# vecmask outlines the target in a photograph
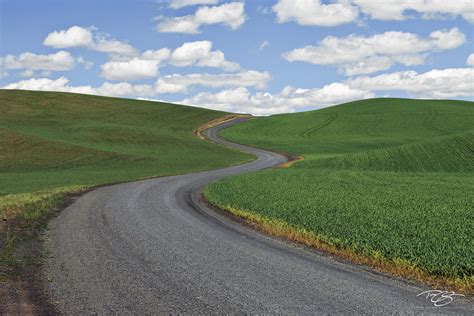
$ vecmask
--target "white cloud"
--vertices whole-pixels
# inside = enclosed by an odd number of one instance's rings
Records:
[[[208,7],[208,6],[201,7],[196,11],[194,15],[190,15],[178,17],[156,17],[160,22],[157,26],[156,31],[164,33],[176,33],[195,34],[200,33],[200,28],[202,25],[219,24],[224,24],[228,26],[233,30],[239,28],[245,21],[244,3],[240,2],[225,3],[219,6]]]
[[[189,86],[197,85],[215,88],[226,87],[255,87],[258,89],[264,89],[271,78],[270,73],[254,71],[251,70],[232,74],[195,74],[181,75],[177,74],[173,75],[165,76],[157,80],[156,85],[158,93],[186,93]]]
[[[272,8],[277,16],[277,22],[282,23],[293,21],[300,25],[313,25],[330,27],[355,21],[358,15],[358,8],[352,5],[347,1],[335,1],[335,3],[324,4],[319,0],[280,0]]]
[[[216,93],[202,92],[192,97],[183,99],[180,103],[232,112],[251,113],[255,115],[263,115],[292,112],[302,108],[319,108],[354,100],[375,97],[375,91],[403,91],[418,97],[437,98],[474,97],[474,68],[460,68],[453,69],[433,70],[419,74],[413,71],[399,72],[371,77],[364,76],[349,80],[345,82],[328,84],[321,88],[305,89],[300,89],[288,86],[283,89],[277,94],[259,92],[253,95],[244,87],[224,90]]]
[[[388,69],[397,62],[407,66],[423,64],[427,55],[432,52],[456,48],[467,42],[465,35],[456,28],[449,30],[440,30],[432,32],[427,38],[420,38],[417,34],[392,31],[367,37],[352,35],[342,38],[330,36],[325,38],[316,46],[307,46],[283,54],[284,58],[290,62],[301,61],[313,64],[336,66],[348,76],[366,74]]]
[[[4,89],[13,89],[30,90],[53,91],[62,91],[73,92],[86,91],[91,92],[90,87],[86,88],[88,86],[78,87],[71,87],[67,86],[68,82],[68,79],[64,77],[59,78],[54,80],[47,78],[32,78],[27,80],[23,80],[18,82],[9,84],[1,88]]]
[[[434,46],[435,49],[440,50],[445,50],[457,48],[466,42],[466,38],[464,34],[456,27],[449,30],[440,30],[430,33],[429,38]]]
[[[112,80],[116,80],[123,81],[144,79],[156,77],[158,76],[158,67],[159,61],[153,60],[147,60],[136,58],[134,58],[128,61],[111,61],[107,62],[101,66],[102,71],[101,76],[107,79]]]
[[[232,3],[227,3],[219,6],[207,7],[209,6],[200,7],[195,14],[195,19],[198,24],[203,24],[205,25],[222,23],[227,25],[234,30],[240,27],[245,21],[244,2],[234,2]]]
[[[241,105],[241,109],[243,112],[247,108],[251,107],[250,100],[250,92],[245,88],[240,86],[240,88],[224,90],[216,93],[206,92],[202,92],[190,98],[187,98],[178,103],[188,105],[195,106],[231,112],[235,107],[237,103]]]
[[[138,50],[126,43],[114,39],[110,39],[98,34],[93,33],[94,28],[85,28],[77,26],[73,26],[67,30],[55,31],[49,34],[44,41],[44,44],[58,48],[61,47],[82,47],[110,54],[110,60],[101,66],[102,71],[101,76],[107,79],[114,80],[137,80],[150,78],[159,76],[158,67],[162,65],[166,62],[173,65],[181,67],[190,66],[219,68],[228,71],[236,71],[240,69],[240,65],[238,63],[227,61],[223,52],[219,50],[212,50],[212,42],[206,41],[188,42],[172,51],[168,48],[164,48],[157,50],[148,50],[140,55]],[[79,56],[77,62],[83,64],[86,69],[91,68],[93,64]],[[9,66],[14,63],[13,56],[7,56],[5,60]],[[34,61],[29,64],[34,65],[39,63]],[[59,54],[69,54],[66,51]],[[55,69],[40,68],[47,70],[53,70]],[[222,7],[215,7],[222,11]],[[32,59],[32,56],[25,56],[29,58]],[[219,17],[219,12],[215,12]],[[28,54],[35,55],[30,53],[24,53]],[[47,55],[50,57],[54,55]]]
[[[192,34],[196,34],[200,33],[199,29],[200,25],[196,23],[192,14],[187,16],[167,18],[162,18],[162,22],[159,23],[156,28],[157,31],[163,33],[177,33]]]
[[[167,93],[187,93],[188,87],[197,85],[214,88],[225,87],[249,87],[264,88],[271,77],[268,72],[246,71],[241,73],[229,74],[203,74],[173,75],[165,76],[157,80],[154,85],[146,84],[140,84],[134,85],[127,82],[119,82],[115,83],[105,82],[100,87],[84,86],[70,86],[68,78],[62,77],[57,79],[41,78],[34,78],[13,83],[5,86],[4,89],[44,90],[49,91],[58,91],[105,95],[114,96],[130,96],[147,97]],[[141,73],[138,74],[131,72],[137,69],[127,69],[129,76],[122,80],[130,80],[130,77],[135,76],[144,75]],[[109,79],[118,80],[125,75],[123,71],[119,72],[118,77],[113,77],[113,70]]]
[[[409,13],[415,11],[419,13],[423,19],[439,19],[452,18],[460,16],[470,23],[474,23],[474,6],[471,0],[389,0],[380,1],[368,0],[335,0],[328,3],[324,3],[320,0],[279,0],[272,8],[277,16],[277,22],[282,23],[293,21],[301,25],[333,26],[353,22],[358,18],[360,11],[372,19],[385,20],[404,20],[411,17]]]
[[[111,54],[128,55],[136,55],[138,52],[138,50],[126,43],[113,39],[109,39],[101,37],[98,37],[95,41],[93,45],[89,48],[97,51]]]
[[[473,53],[469,55],[466,61],[466,64],[470,66],[474,67],[474,53]]]
[[[422,18],[430,19],[461,16],[470,23],[474,23],[474,6],[471,0],[454,0],[449,1],[445,0],[412,0],[408,1],[392,0],[386,0],[381,3],[380,1],[366,0],[353,0],[354,4],[358,5],[362,12],[374,19],[385,20],[404,20],[408,18],[407,11],[413,10],[422,14]]]
[[[165,77],[161,78],[156,81],[154,89],[157,94],[170,94],[187,93],[187,91],[188,85],[181,83],[174,83],[173,80],[169,80]]]
[[[168,48],[164,48],[157,50],[147,50],[138,57],[115,59],[107,62],[101,66],[102,71],[101,76],[107,79],[123,81],[144,79],[157,77],[159,73],[158,71],[159,67],[168,64],[180,67],[190,66],[219,68],[228,71],[235,71],[241,69],[238,63],[227,61],[223,52],[219,50],[212,51],[213,42],[208,41],[197,41],[195,42],[188,42],[173,50]]]
[[[192,97],[184,99],[179,103],[233,112],[251,113],[255,115],[263,115],[292,112],[302,108],[319,108],[354,100],[375,97],[375,91],[403,91],[418,97],[437,98],[474,97],[474,68],[459,68],[457,69],[436,69],[420,74],[413,71],[399,72],[371,77],[364,76],[349,80],[345,82],[328,84],[321,88],[305,89],[300,89],[288,86],[283,89],[277,94],[259,92],[253,95],[244,87],[229,89],[214,93],[210,92],[202,92]]]
[[[126,82],[111,83],[107,82],[98,87],[86,86],[70,86],[67,78],[61,77],[57,79],[41,78],[33,78],[6,85],[3,89],[17,89],[58,91],[126,97],[150,98],[162,93],[185,93],[190,85],[208,86],[213,88],[226,86],[235,87],[216,92],[201,92],[180,102],[191,105],[233,112],[250,113],[257,115],[263,115],[292,112],[301,109],[314,109],[359,99],[375,97],[375,92],[388,91],[397,91],[406,92],[417,97],[438,98],[474,97],[474,68],[450,68],[448,69],[436,69],[423,73],[412,71],[397,72],[375,76],[363,76],[351,79],[344,82],[328,84],[320,88],[304,89],[287,86],[278,93],[258,92],[253,94],[245,87],[238,84],[258,87],[265,79],[246,82],[245,75],[231,74],[212,75],[208,74],[176,75],[161,78],[153,85],[144,84],[136,86]],[[260,73],[263,79],[265,73]]]
[[[184,99],[179,103],[226,111],[242,113],[250,113],[256,115],[264,115],[293,112],[300,108],[319,108],[331,105],[358,99],[375,97],[373,93],[364,90],[354,89],[342,83],[332,83],[321,88],[307,89],[300,89],[289,86],[283,88],[281,92],[277,94],[265,93],[259,92],[253,95],[244,87],[224,90],[216,93],[204,92],[198,94],[190,98]]]
[[[240,65],[234,62],[225,61],[224,53],[220,50],[212,51],[212,47],[213,43],[209,41],[196,41],[194,42],[188,42],[177,48],[171,53],[170,59],[170,63],[176,66],[180,66],[181,67],[195,65],[201,67],[209,67],[220,68],[227,71],[234,71],[239,69]]]
[[[28,90],[51,91],[55,91],[77,93],[98,95],[122,97],[126,96],[137,95],[147,96],[148,95],[154,95],[155,93],[151,85],[132,85],[126,82],[112,83],[106,82],[98,87],[93,87],[89,85],[85,86],[71,86],[68,79],[64,77],[61,77],[56,79],[42,78],[33,78],[6,85],[1,89],[15,89]]]
[[[183,7],[195,5],[213,5],[219,3],[219,0],[170,0],[170,2],[169,7],[173,9],[179,9]]]
[[[365,76],[352,79],[345,82],[352,88],[374,91],[404,91],[418,97],[435,98],[442,98],[465,97],[474,96],[474,68],[449,68],[440,70],[436,69],[423,73],[418,73],[415,71],[408,71],[389,73],[371,77]]]
[[[65,71],[73,69],[75,66],[75,60],[73,56],[68,52],[64,51],[59,51],[52,54],[44,55],[40,55],[28,52],[23,53],[17,56],[11,55],[7,55],[3,60],[3,67],[6,69],[26,69],[35,70],[58,71]]]
[[[112,54],[135,55],[139,52],[130,45],[126,43],[114,39],[110,39],[102,35],[96,33],[94,27],[86,28],[78,26],[73,26],[66,30],[54,31],[47,36],[43,42],[43,45],[58,48],[63,48],[82,47],[101,52]]]
[[[99,87],[94,90],[96,90],[94,94],[97,94],[107,96],[152,96],[156,94],[152,86],[144,84],[137,85],[133,85],[127,82],[112,83],[106,82]]]
[[[161,48],[163,49],[155,50],[148,50],[143,53],[142,53],[141,57],[142,59],[151,60],[155,60],[161,62],[165,61],[169,59],[171,55],[171,50],[168,48]]]
[[[88,47],[93,44],[93,37],[92,32],[90,28],[85,28],[77,26],[73,26],[66,30],[54,31],[47,36],[44,41],[43,45],[58,48],[85,47]]]

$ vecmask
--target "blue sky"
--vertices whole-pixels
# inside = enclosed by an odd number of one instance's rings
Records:
[[[168,101],[229,111],[263,115],[314,109],[357,99],[384,96],[463,99],[473,100],[474,91],[474,46],[474,4],[470,1],[447,1],[423,0],[378,2],[373,0],[331,1],[309,0],[253,0],[241,1],[207,0],[134,1],[130,0],[48,0],[1,0],[0,88],[63,91]]]

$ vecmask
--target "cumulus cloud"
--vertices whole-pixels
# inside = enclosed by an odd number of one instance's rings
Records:
[[[474,53],[473,53],[469,55],[466,61],[466,64],[470,66],[474,67]]]
[[[128,61],[110,61],[100,66],[102,70],[101,76],[107,79],[123,81],[144,79],[156,77],[158,76],[158,66],[159,62],[155,60],[147,60],[136,58],[134,58]]]
[[[217,24],[222,23],[227,25],[234,30],[240,27],[245,21],[244,2],[232,2],[234,3],[229,3],[218,6],[208,7],[209,6],[200,7],[195,14],[195,19],[197,23],[206,25],[213,24]]]
[[[320,0],[279,0],[272,8],[276,14],[278,23],[292,22],[293,21],[301,25],[334,26],[356,21],[360,12],[373,19],[384,20],[404,20],[410,18],[410,13],[414,12],[418,12],[423,19],[439,19],[452,18],[460,16],[470,23],[474,23],[474,7],[471,0],[457,0],[453,1],[439,0],[411,0],[407,1],[393,0],[378,1],[370,0],[336,0],[328,3],[324,3]]]
[[[148,50],[136,57],[113,60],[107,62],[101,66],[102,71],[101,76],[110,80],[137,80],[157,77],[159,73],[158,71],[159,67],[169,64],[179,67],[193,66],[219,68],[225,71],[235,71],[241,69],[238,63],[227,61],[223,52],[219,50],[212,50],[213,43],[209,41],[197,41],[195,42],[187,42],[173,50],[168,48],[164,48],[157,50]]]
[[[373,93],[364,90],[354,89],[342,83],[332,83],[321,88],[307,89],[300,89],[289,86],[282,89],[280,93],[276,94],[266,93],[259,92],[253,95],[246,88],[242,87],[224,90],[214,93],[208,92],[202,92],[190,98],[183,99],[180,103],[190,105],[232,112],[243,113],[250,113],[256,115],[264,115],[293,112],[300,108],[320,108],[357,99],[369,98],[374,97]]]
[[[147,96],[155,94],[151,85],[133,85],[126,82],[112,83],[106,82],[98,87],[93,87],[89,85],[83,86],[75,86],[69,85],[69,81],[66,77],[61,77],[56,79],[42,78],[33,78],[6,85],[1,89],[13,89],[30,90],[51,91],[66,92],[99,95],[122,97],[126,96],[137,95]]]
[[[81,91],[85,91],[84,87],[70,87],[67,85],[69,81],[66,77],[61,77],[54,80],[47,78],[33,78],[26,80],[22,80],[18,82],[9,84],[1,88],[6,89],[13,89],[30,90],[53,91],[61,91],[70,92],[85,93]]]
[[[207,6],[201,7],[192,15],[177,17],[158,17],[155,19],[160,21],[156,29],[158,32],[167,33],[178,33],[195,34],[200,33],[200,28],[202,25],[219,24],[224,24],[234,30],[240,27],[245,21],[244,3],[240,2],[233,2],[211,7]]]
[[[209,67],[220,68],[227,71],[233,71],[237,70],[241,67],[238,63],[226,61],[224,53],[220,50],[212,51],[213,42],[208,41],[197,41],[193,42],[188,42],[177,48],[171,53],[170,59],[170,63],[176,66],[180,66],[181,67],[194,65],[200,67]]]
[[[76,61],[72,55],[68,52],[64,51],[59,51],[52,54],[44,55],[40,55],[28,52],[23,53],[17,56],[12,55],[8,55],[2,59],[3,68],[8,69],[24,69],[35,70],[58,71],[65,71],[73,69],[75,67]]]
[[[300,25],[312,25],[329,27],[349,23],[355,21],[359,13],[357,7],[352,5],[347,1],[335,1],[335,3],[324,4],[321,0],[279,0],[272,8],[277,16],[277,21],[280,23],[284,23],[293,21]]]
[[[389,73],[371,77],[367,76],[358,77],[345,82],[352,88],[376,91],[403,91],[418,97],[437,98],[470,97],[474,96],[474,68],[449,68],[447,69],[436,69],[423,73],[419,73],[415,71],[408,71]]]
[[[466,42],[466,36],[456,28],[448,30],[440,30],[432,32],[426,39],[412,33],[392,31],[367,37],[352,35],[341,38],[330,36],[326,37],[316,46],[308,46],[295,49],[282,55],[289,62],[300,61],[313,64],[334,66],[340,69],[348,76],[373,73],[391,68],[396,62],[407,66],[423,64],[428,54],[432,52],[457,48]]]
[[[89,47],[93,43],[93,39],[92,30],[89,28],[85,28],[77,26],[73,26],[66,30],[54,31],[48,34],[48,35],[43,42],[43,45],[52,47],[57,48],[85,47]]]
[[[368,0],[353,0],[353,3],[359,6],[362,12],[374,19],[385,20],[404,20],[409,17],[408,12],[411,11],[416,11],[421,14],[422,18],[432,19],[461,16],[470,23],[474,23],[474,6],[470,0],[458,0],[454,1],[436,0],[412,0],[408,1],[390,0],[385,0],[382,4],[378,1]]]
[[[171,50],[168,48],[161,48],[163,49],[155,50],[148,50],[143,53],[142,53],[141,57],[142,59],[151,60],[156,60],[160,62],[162,62],[169,59],[171,55]]]
[[[155,20],[162,21],[156,26],[156,31],[163,33],[177,33],[192,34],[196,34],[200,33],[199,27],[200,25],[194,22],[194,16],[190,15],[179,17],[170,17],[166,18],[162,16],[156,17]]]
[[[417,97],[438,98],[474,97],[474,68],[449,68],[447,69],[436,69],[423,73],[412,71],[397,72],[375,76],[361,76],[341,82],[331,83],[319,88],[304,89],[287,86],[278,93],[260,92],[253,93],[243,86],[257,87],[266,80],[245,81],[252,76],[233,74],[223,74],[219,75],[205,74],[178,75],[166,76],[157,80],[154,85],[148,84],[133,85],[127,82],[120,82],[114,83],[106,82],[97,87],[87,86],[71,86],[67,78],[61,77],[57,79],[41,78],[33,78],[6,85],[3,89],[15,89],[60,91],[122,97],[151,98],[163,93],[185,93],[190,85],[198,85],[215,88],[220,87],[232,87],[218,92],[201,92],[191,97],[183,99],[180,103],[220,110],[261,115],[292,112],[302,109],[314,109],[359,99],[375,97],[377,92],[392,91],[401,91]],[[265,72],[253,77],[265,76]]]
[[[41,78],[35,78],[24,80],[4,86],[3,89],[13,89],[34,90],[57,91],[71,92],[115,96],[124,96],[147,97],[168,93],[187,93],[190,86],[199,86],[215,88],[224,87],[255,87],[259,89],[263,89],[271,78],[269,72],[248,71],[230,74],[205,74],[171,75],[160,78],[153,84],[131,84],[127,82],[119,82],[115,83],[105,82],[100,87],[84,86],[70,86],[68,78],[62,77],[57,79]],[[124,76],[122,71],[120,75],[112,80],[120,80],[120,76]],[[129,76],[137,75],[133,73]]]
[[[92,94],[97,94],[107,96],[152,96],[156,94],[152,86],[151,85],[143,84],[133,85],[127,82],[112,83],[106,82],[97,88],[95,88],[95,93]]]
[[[115,58],[101,65],[101,76],[107,79],[112,80],[124,81],[146,79],[156,77],[159,75],[159,66],[164,64],[164,62],[170,58],[171,50],[167,48],[163,48],[158,50],[147,50],[138,57],[126,58]]]
[[[179,94],[187,93],[188,85],[180,83],[180,82],[175,83],[171,80],[165,78],[170,76],[166,76],[166,77],[158,79],[155,84],[154,88],[157,94],[176,94],[181,93]]]
[[[352,88],[344,84],[334,83],[321,88],[309,89],[299,89],[291,87],[285,87],[280,93],[273,95],[269,93],[258,92],[252,95],[247,88],[241,87],[220,91],[215,93],[203,92],[182,101],[183,104],[192,105],[215,109],[259,115],[264,115],[288,112],[292,112],[299,108],[309,107],[314,108],[322,107],[355,99],[372,97],[373,93]],[[125,82],[112,83],[106,82],[97,87],[88,86],[71,86],[67,78],[61,77],[57,79],[41,78],[33,78],[4,86],[3,89],[17,89],[51,91],[58,91],[89,94],[123,97],[135,96],[140,98],[151,97],[167,91],[161,90],[164,86],[158,83],[154,85],[135,85]]]
[[[220,50],[212,50],[213,43],[209,41],[188,42],[173,50],[166,48],[155,50],[148,50],[142,53],[127,43],[105,37],[96,33],[94,28],[88,28],[73,26],[66,30],[54,31],[45,38],[44,45],[59,48],[83,47],[93,50],[110,54],[109,61],[101,65],[101,76],[107,79],[121,81],[138,80],[157,77],[159,73],[158,68],[166,63],[181,67],[190,66],[218,68],[227,71],[236,71],[240,69],[239,63],[227,61],[224,53]],[[64,61],[68,56],[74,66],[74,59],[66,52],[62,51],[51,55],[38,55],[26,53],[17,58],[13,55],[5,58],[6,68],[27,68],[29,67],[11,66],[19,64],[19,60],[25,63],[31,60],[29,69],[39,69],[41,68],[31,68],[35,65],[43,65],[41,69],[47,70],[56,70],[46,68],[44,58],[54,59],[58,69],[61,65],[60,61]],[[219,16],[226,16],[224,5],[210,9],[218,11],[210,13],[214,19],[220,19]],[[81,56],[76,62],[83,64],[86,69],[91,68],[93,63],[86,61]],[[199,12],[207,12],[208,8],[200,8]]]
[[[173,9],[179,9],[183,7],[195,5],[211,5],[218,4],[220,0],[170,0],[170,2],[169,7]]]
[[[136,55],[139,51],[129,44],[114,39],[110,39],[103,37],[98,37],[91,47],[88,48],[101,52],[111,54],[126,55]]]
[[[73,26],[66,30],[53,31],[47,36],[43,42],[43,45],[58,48],[63,48],[82,47],[101,52],[112,54],[137,55],[138,51],[135,48],[128,44],[114,39],[111,39],[103,35],[97,33],[95,28],[92,27],[86,28],[78,26]]]
[[[251,70],[232,74],[195,74],[181,75],[177,74],[173,75],[165,76],[157,80],[156,87],[158,93],[187,93],[188,87],[190,86],[197,85],[215,88],[226,87],[255,87],[258,89],[264,89],[271,78],[270,73],[254,71]]]

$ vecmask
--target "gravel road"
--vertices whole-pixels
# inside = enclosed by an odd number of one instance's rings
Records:
[[[287,160],[283,156],[263,150],[230,143],[217,136],[218,131],[232,124],[240,123],[239,119],[207,130],[204,135],[213,141],[254,154],[259,158],[249,163],[219,170],[139,181],[100,188],[83,195],[50,223],[45,244],[46,259],[45,272],[48,293],[61,312],[67,314],[89,313],[108,314],[220,313],[349,314],[474,314],[473,304],[464,299],[458,299],[444,307],[434,307],[430,301],[416,295],[428,289],[372,272],[366,268],[346,263],[297,245],[269,237],[213,211],[200,202],[200,190],[203,185],[224,177],[274,166]]]

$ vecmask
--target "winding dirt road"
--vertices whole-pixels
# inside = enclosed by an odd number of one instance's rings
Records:
[[[206,130],[203,135],[210,140],[254,154],[259,158],[249,163],[219,170],[126,183],[97,189],[82,196],[50,223],[45,249],[46,253],[45,271],[49,295],[60,311],[67,314],[88,313],[108,314],[181,313],[226,313],[355,314],[423,313],[436,314],[472,314],[474,310],[470,302],[461,298],[442,308],[436,307],[428,300],[416,296],[425,289],[369,271],[365,268],[345,263],[296,245],[271,238],[211,210],[199,200],[200,190],[205,184],[224,177],[274,166],[287,160],[282,155],[228,142],[216,136],[219,130],[243,120],[239,119]]]

